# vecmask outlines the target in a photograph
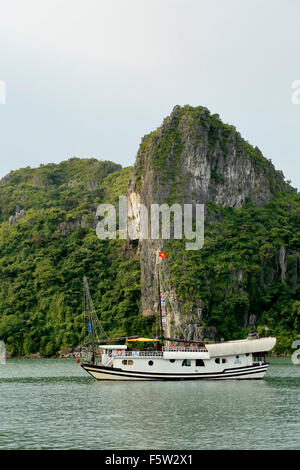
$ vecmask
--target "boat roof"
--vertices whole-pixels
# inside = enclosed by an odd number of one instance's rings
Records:
[[[119,350],[123,350],[127,349],[127,346],[125,345],[101,345],[100,347],[103,349]]]
[[[205,345],[211,357],[240,354],[260,352],[266,352],[270,350],[275,346],[276,342],[276,338],[270,337],[264,337],[257,339],[253,339],[235,340],[226,342],[216,343],[211,344],[207,343]]]

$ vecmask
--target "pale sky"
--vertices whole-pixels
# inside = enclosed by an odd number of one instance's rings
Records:
[[[214,113],[218,113],[223,121],[234,125],[251,144],[258,146],[267,158],[271,158],[277,169],[281,169],[294,186],[300,189],[300,104],[292,104],[292,83],[300,79],[300,26],[300,0],[58,0],[0,0],[0,81],[5,82],[6,104],[0,104],[0,178],[12,170],[29,165],[34,168],[42,163],[58,162],[73,156],[106,159],[127,166],[134,163],[141,137],[159,126],[176,104],[204,105]]]

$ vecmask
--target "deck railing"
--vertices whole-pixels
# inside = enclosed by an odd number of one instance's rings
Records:
[[[122,351],[121,356],[129,356],[133,357],[142,356],[163,356],[163,352],[161,351]]]
[[[162,357],[164,352],[206,352],[208,351],[204,348],[177,348],[163,347],[163,351],[152,350],[144,351],[146,350],[140,351],[132,351],[124,350],[120,351],[118,355],[116,356],[133,357],[141,357],[158,356]]]
[[[171,348],[173,347],[163,347],[163,351],[176,352],[207,352],[207,349],[206,349],[202,347],[201,348],[197,347],[182,347],[184,348],[177,347]]]

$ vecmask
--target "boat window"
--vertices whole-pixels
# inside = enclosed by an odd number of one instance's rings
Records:
[[[122,363],[123,365],[127,365],[127,360],[123,360]]]
[[[201,359],[196,359],[196,366],[205,366],[205,364],[203,360]]]
[[[218,365],[220,362],[220,358],[216,358],[215,361]]]
[[[153,365],[153,361],[151,360],[149,360],[148,363],[149,366],[152,366]]]
[[[236,355],[236,358],[239,359],[239,355]]]
[[[224,358],[222,358],[222,363],[226,363],[228,361]]]
[[[133,365],[133,360],[128,360],[128,365]]]
[[[169,361],[172,363],[176,362],[175,361],[175,359],[170,359]]]
[[[191,360],[189,359],[185,359],[184,361],[183,359],[182,366],[191,366]]]

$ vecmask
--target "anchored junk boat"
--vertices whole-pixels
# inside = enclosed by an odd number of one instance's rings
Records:
[[[193,347],[163,347],[162,350],[128,351],[126,345],[102,345],[100,360],[88,363],[81,363],[82,367],[97,380],[163,380],[236,379],[263,379],[269,365],[265,361],[264,357],[266,352],[273,348],[276,342],[276,338],[260,338],[225,342]]]
[[[107,338],[103,340],[96,340],[94,319],[96,315],[96,322],[102,328],[95,312],[88,287],[87,279],[84,280],[85,292],[85,301],[89,332],[91,340],[92,354],[89,361],[83,361],[80,366],[97,380],[209,380],[250,379],[263,379],[269,365],[265,360],[266,353],[274,347],[277,339],[272,337],[260,338],[255,334],[249,335],[247,339],[220,342],[211,344],[198,341],[189,341],[184,339],[167,338],[162,335],[158,338],[129,337],[115,338]],[[151,343],[155,345],[152,350],[129,350],[127,344],[132,341],[147,343]],[[108,344],[126,340],[126,344]],[[161,343],[168,343],[168,346],[162,346]]]

